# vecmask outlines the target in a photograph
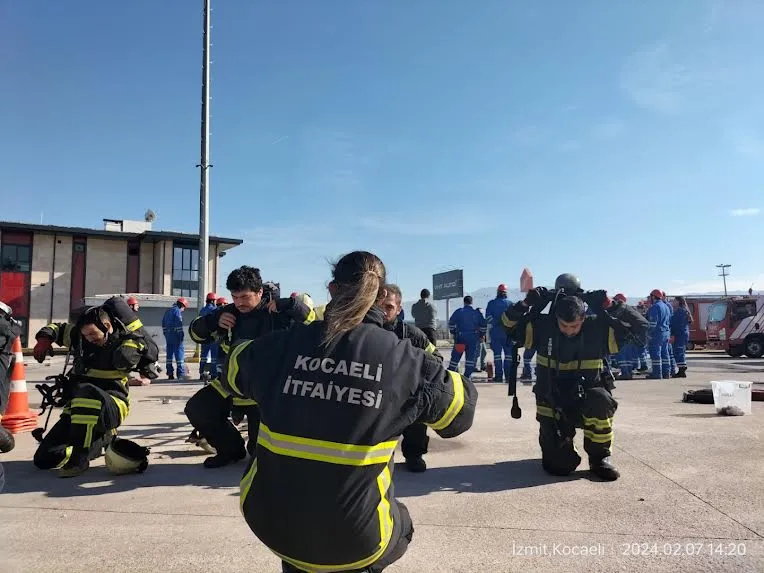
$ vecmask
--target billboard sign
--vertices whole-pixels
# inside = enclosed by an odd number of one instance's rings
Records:
[[[463,289],[463,269],[458,269],[436,274],[433,275],[433,300],[444,300],[454,298],[461,298],[464,296]]]

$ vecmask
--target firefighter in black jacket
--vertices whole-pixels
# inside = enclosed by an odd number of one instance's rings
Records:
[[[278,286],[273,283],[263,283],[259,269],[243,265],[229,274],[226,285],[233,298],[233,304],[225,305],[206,315],[195,318],[189,326],[190,337],[198,344],[209,344],[219,341],[218,368],[220,372],[229,353],[232,342],[242,340],[252,340],[277,330],[287,329],[295,322],[311,323],[315,316],[312,310],[297,298],[279,298]],[[248,420],[249,450],[254,451],[259,423],[258,405],[253,400],[231,395],[220,382],[218,376],[208,385],[199,390],[187,403],[185,413],[195,429],[189,440],[199,443],[203,437],[215,450],[217,454],[206,459],[203,465],[208,468],[217,468],[242,459],[246,456],[247,451],[240,433],[228,418],[232,408],[245,411]]]
[[[258,538],[282,559],[282,571],[354,571],[379,572],[404,554],[413,535],[413,526],[406,507],[393,497],[393,456],[399,435],[416,420],[426,423],[444,438],[455,437],[471,428],[477,399],[475,386],[456,372],[447,371],[437,359],[383,328],[384,315],[377,303],[385,297],[385,268],[375,254],[353,251],[335,264],[329,289],[332,296],[323,320],[238,344],[232,350],[221,383],[233,394],[258,401],[262,418],[256,454],[241,481],[241,508],[247,522]]]
[[[384,328],[395,333],[398,338],[410,340],[413,346],[420,348],[433,355],[442,362],[443,358],[437,349],[424,332],[415,326],[404,322],[400,318],[402,295],[400,288],[394,284],[386,284],[387,297],[381,301],[380,305],[383,311],[385,320]],[[422,455],[427,454],[429,441],[426,424],[418,422],[408,427],[403,433],[403,439],[401,445],[401,449],[404,456],[407,469],[413,472],[425,472],[427,467]]]
[[[107,446],[129,413],[128,376],[132,370],[144,371],[158,359],[158,348],[145,331],[141,322],[121,297],[111,297],[103,305],[88,308],[74,321],[48,324],[37,333],[33,357],[42,364],[53,343],[70,348],[74,363],[69,380],[70,386],[64,389],[69,398],[59,420],[43,439],[34,456],[34,464],[41,469],[58,468],[60,477],[74,477],[88,470],[89,461],[99,456],[102,449]]]
[[[8,404],[11,384],[10,379],[11,373],[15,359],[13,351],[13,345],[16,339],[20,334],[20,324],[13,318],[11,308],[0,300],[0,422]],[[15,448],[15,440],[13,434],[5,428],[0,425],[0,453],[7,453]]]
[[[583,428],[585,450],[588,455],[590,470],[601,479],[612,481],[620,476],[610,459],[613,436],[613,418],[618,405],[610,393],[614,387],[611,379],[601,379],[604,356],[618,352],[620,346],[632,340],[643,343],[647,334],[647,321],[628,305],[611,302],[605,291],[582,292],[577,280],[570,275],[560,275],[554,291],[548,291],[542,287],[529,291],[525,299],[508,308],[502,319],[517,344],[537,351],[537,380],[533,390],[536,396],[536,417],[539,424],[539,442],[542,452],[542,466],[550,474],[563,476],[573,472],[582,461],[573,444],[576,427]],[[552,305],[549,315],[540,313],[551,301]],[[587,317],[584,301],[596,315]]]

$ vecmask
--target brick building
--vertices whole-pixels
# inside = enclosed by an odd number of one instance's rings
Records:
[[[192,306],[196,307],[199,256],[198,249],[199,235],[151,230],[151,222],[104,219],[104,229],[53,226],[0,221],[0,300],[11,306],[15,316],[23,325],[22,343],[27,346],[28,337],[49,322],[67,320],[71,310],[81,305],[84,298],[105,293],[148,293],[187,297]],[[208,267],[209,290],[217,290],[219,260],[227,250],[242,244],[243,240],[210,236]]]

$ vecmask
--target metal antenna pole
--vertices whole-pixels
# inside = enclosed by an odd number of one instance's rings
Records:
[[[209,232],[208,228],[209,210],[209,175],[208,171],[211,166],[208,162],[209,156],[209,122],[210,44],[210,0],[204,0],[203,62],[202,73],[201,141],[201,163],[196,166],[201,168],[200,177],[200,206],[198,295],[197,302],[199,311],[203,308],[208,285]]]
[[[720,275],[718,275],[723,277],[724,291],[724,296],[727,297],[726,275],[727,276],[729,275],[726,271],[727,267],[728,268],[732,266],[729,264],[719,264],[721,265],[716,265],[716,267],[721,269]]]

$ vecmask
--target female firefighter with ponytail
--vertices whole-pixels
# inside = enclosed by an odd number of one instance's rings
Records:
[[[446,439],[459,435],[471,428],[477,399],[475,386],[456,372],[447,371],[437,359],[383,328],[384,316],[376,302],[385,297],[386,272],[383,263],[373,253],[358,251],[343,256],[334,266],[329,290],[332,298],[322,320],[234,345],[221,382],[231,394],[256,401],[262,414],[256,452],[241,482],[241,509],[253,533],[281,559],[283,572],[317,571],[380,571],[403,556],[413,535],[413,526],[406,507],[394,499],[392,483],[393,456],[400,434],[415,421],[424,422]]]

